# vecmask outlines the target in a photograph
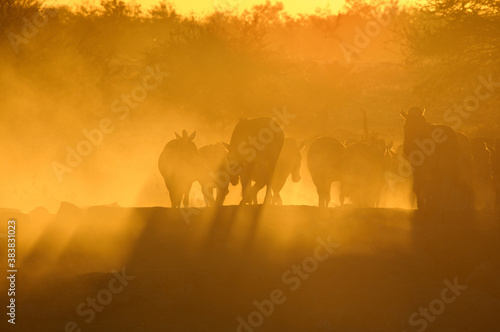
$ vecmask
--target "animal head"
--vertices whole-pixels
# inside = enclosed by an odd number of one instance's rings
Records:
[[[196,137],[196,131],[195,131],[190,135],[189,136],[186,130],[183,130],[182,132],[182,136],[180,135],[176,132],[174,132],[177,139],[183,139],[191,141]]]
[[[196,145],[193,141],[196,135],[196,132],[194,132],[190,135],[188,135],[187,130],[182,130],[182,136],[177,133],[175,133],[176,138],[169,141],[165,147],[165,149],[171,149],[175,150],[179,158],[183,158],[188,159],[192,161],[193,165],[199,165],[199,154],[198,149]]]
[[[208,144],[201,147],[199,149],[200,154],[205,157],[205,159],[209,162],[216,163],[225,162],[227,159],[227,151],[223,143],[217,143],[215,144]]]
[[[424,129],[428,123],[424,117],[425,109],[421,109],[418,107],[414,106],[409,109],[407,113],[403,111],[399,114],[405,119],[404,129],[406,134],[410,134],[417,133]]]

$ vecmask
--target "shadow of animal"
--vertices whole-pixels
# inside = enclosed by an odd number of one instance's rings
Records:
[[[318,207],[328,207],[331,199],[331,186],[333,182],[341,181],[343,165],[347,152],[346,146],[333,137],[320,137],[313,141],[310,146],[307,155],[307,165],[318,194]],[[339,199],[341,205],[343,202],[343,198],[342,187]]]
[[[193,183],[197,180],[199,160],[199,155],[197,147],[193,142],[197,132],[194,132],[189,136],[185,130],[183,130],[182,135],[175,133],[176,138],[167,143],[160,156],[158,162],[158,168],[163,178],[168,191],[172,207],[179,208],[182,202],[185,208],[189,205],[189,194]]]
[[[241,119],[234,128],[228,148],[228,162],[232,165],[231,169],[237,169],[236,175],[238,175],[241,182],[242,190],[242,199],[240,204],[256,204],[256,197],[259,190],[266,186],[266,190],[265,203],[270,203],[271,199],[271,183],[279,156],[284,142],[284,136],[282,128],[274,119],[267,117],[258,117],[260,118]],[[252,179],[260,176],[264,177],[266,181],[255,186],[252,186]],[[231,181],[233,185],[237,184],[238,178]]]

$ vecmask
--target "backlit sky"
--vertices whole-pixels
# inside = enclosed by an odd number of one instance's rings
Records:
[[[213,12],[217,6],[229,6],[232,8],[236,7],[240,10],[250,8],[254,5],[264,3],[266,0],[176,0],[168,2],[173,3],[178,12],[184,14],[192,12],[199,14]],[[345,0],[281,0],[285,7],[286,11],[292,14],[303,13],[305,14],[314,13],[316,8],[324,8],[328,6],[334,12],[338,11],[344,4]],[[46,4],[65,5],[80,4],[84,0],[47,0]],[[159,0],[143,0],[129,1],[125,0],[125,2],[134,2],[141,5],[142,9],[148,9],[161,1]],[[101,0],[85,0],[91,4],[98,5]],[[401,3],[413,2],[417,0],[402,0]]]

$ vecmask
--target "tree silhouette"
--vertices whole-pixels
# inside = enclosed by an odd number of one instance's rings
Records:
[[[500,66],[500,1],[490,0],[469,1],[465,0],[430,0],[414,12],[403,32],[406,38],[407,56],[408,63],[414,70],[425,73],[423,83],[416,89],[422,94],[438,96],[442,91],[450,90],[475,81],[479,75],[498,74]]]

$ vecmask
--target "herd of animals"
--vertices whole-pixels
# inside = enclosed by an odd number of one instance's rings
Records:
[[[339,182],[339,204],[343,204],[347,197],[354,205],[362,207],[378,207],[382,194],[389,184],[392,190],[400,190],[398,185],[410,180],[413,190],[412,198],[418,209],[439,213],[443,211],[459,211],[475,208],[500,208],[500,140],[477,138],[471,140],[463,134],[446,125],[432,124],[425,119],[424,110],[414,106],[407,112],[400,112],[404,120],[404,143],[394,150],[392,143],[386,144],[384,140],[371,137],[343,142],[328,136],[319,137],[310,143],[307,153],[307,166],[318,195],[318,206],[327,208],[331,200],[331,187],[333,182]],[[283,130],[274,119],[267,117],[240,119],[234,129],[229,144],[219,143],[197,147],[193,141],[197,133],[188,134],[185,130],[174,139],[167,143],[158,161],[158,166],[170,196],[172,207],[188,206],[191,187],[197,180],[201,186],[206,206],[222,206],[231,185],[235,186],[241,182],[242,204],[258,204],[257,195],[265,186],[266,193],[264,203],[282,205],[280,193],[290,175],[293,182],[301,181],[300,171],[304,144],[292,138],[285,138]]]

